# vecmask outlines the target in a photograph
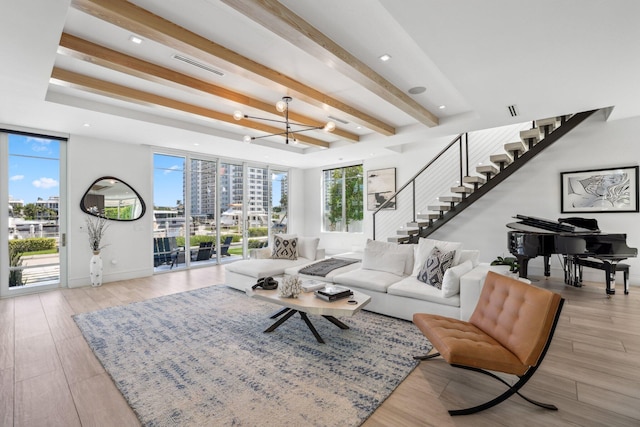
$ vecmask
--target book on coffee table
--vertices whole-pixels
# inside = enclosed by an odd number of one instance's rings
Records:
[[[324,282],[318,280],[308,279],[302,281],[302,288],[304,292],[309,292],[321,289],[323,289],[327,284],[328,283]]]
[[[333,301],[344,298],[352,296],[353,292],[348,288],[340,286],[331,285],[315,291],[316,296],[327,301]]]

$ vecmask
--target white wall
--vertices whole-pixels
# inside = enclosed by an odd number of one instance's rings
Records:
[[[432,235],[433,239],[459,241],[467,248],[475,248],[481,250],[481,261],[489,262],[497,256],[509,255],[507,240],[507,223],[515,221],[512,217],[517,214],[522,214],[556,220],[561,217],[580,216],[597,219],[602,232],[627,233],[627,244],[631,247],[640,248],[640,213],[561,214],[560,203],[560,172],[637,165],[640,158],[640,145],[636,141],[640,132],[640,118],[635,118],[606,122],[603,113],[597,113],[563,138],[537,156],[513,175]],[[321,245],[332,252],[347,251],[355,244],[363,245],[367,237],[371,237],[371,216],[369,212],[365,213],[365,233],[351,236],[341,233],[319,233],[321,221],[320,188],[321,170],[313,169],[305,172],[306,187],[305,202],[307,208],[305,230],[307,234],[318,233],[321,238]],[[364,162],[364,171],[383,167],[398,167],[398,187],[424,165],[445,143],[441,143],[436,147],[410,150],[404,153],[389,156],[381,160]],[[634,258],[623,261],[631,265],[631,284],[640,285],[640,260]],[[532,275],[543,275],[542,257],[530,260],[528,272]],[[585,279],[603,281],[605,273],[585,268]],[[562,267],[555,255],[552,260],[552,277],[563,277]]]
[[[106,232],[104,243],[108,245],[101,252],[103,263],[103,282],[108,282],[147,276],[153,274],[153,223],[152,154],[148,146],[142,146],[78,137],[70,137],[68,144],[68,197],[69,201],[68,254],[68,287],[89,286],[89,261],[92,255],[89,245],[85,222],[87,215],[80,210],[80,200],[90,185],[97,179],[103,176],[114,176],[126,182],[141,195],[147,207],[147,211],[143,218],[132,222],[109,221],[109,227]]]
[[[431,236],[436,239],[462,241],[465,247],[481,249],[481,261],[488,262],[500,255],[508,255],[506,224],[513,221],[512,216],[522,214],[552,219],[570,215],[560,214],[560,172],[575,170],[637,165],[640,158],[640,147],[636,142],[640,127],[640,117],[605,123],[603,114],[598,113],[534,159],[476,203]],[[79,209],[80,200],[89,185],[97,178],[107,175],[116,176],[135,188],[152,211],[153,190],[152,186],[153,166],[152,152],[149,147],[72,136],[68,148],[68,168],[70,224],[68,235],[69,247],[69,287],[89,285],[88,264],[91,256],[86,233],[79,228],[84,225],[85,216]],[[291,170],[290,189],[290,231],[302,235],[321,237],[321,245],[329,254],[349,251],[356,247],[363,247],[367,238],[371,236],[371,212],[365,212],[365,233],[321,233],[321,169]],[[133,222],[111,222],[106,239],[107,246],[103,251],[105,282],[153,275],[152,246],[152,217],[148,214],[140,220]],[[397,185],[401,185],[434,156],[448,141],[441,140],[436,143],[415,144],[401,153],[390,152],[388,157],[364,160],[364,170],[397,167]],[[581,216],[596,218],[603,232],[627,232],[627,244],[632,247],[640,247],[639,213],[581,214]],[[640,284],[640,260],[628,259],[631,269],[631,284]],[[542,275],[542,258],[536,258],[530,262],[529,270],[532,275]],[[562,277],[561,266],[555,257],[552,261],[552,276]],[[590,270],[587,277],[602,281],[603,273]]]

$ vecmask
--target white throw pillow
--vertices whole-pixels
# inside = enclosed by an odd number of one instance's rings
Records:
[[[362,267],[363,269],[387,272],[400,276],[403,276],[405,265],[405,258],[402,254],[384,252],[366,248],[364,252],[364,256],[362,262]]]
[[[409,244],[399,244],[390,242],[376,241],[367,238],[365,249],[369,249],[380,252],[398,254],[402,255],[405,262],[404,271],[404,275],[411,275],[412,273],[414,261],[413,254],[414,254],[413,245]]]
[[[298,246],[297,248],[299,257],[306,258],[311,260],[315,260],[316,256],[317,248],[319,244],[319,238],[303,237],[298,237]]]
[[[473,264],[471,260],[467,260],[456,266],[448,268],[445,272],[442,283],[442,296],[446,298],[456,295],[460,292],[460,277],[473,269]]]
[[[457,265],[460,261],[461,250],[462,246],[462,242],[452,242],[440,241],[432,239],[420,238],[418,244],[416,245],[414,258],[415,260],[411,275],[417,276],[434,247],[438,247],[443,252],[447,252],[456,251],[453,259],[452,266]]]
[[[473,267],[474,267],[478,266],[479,262],[479,250],[461,250],[460,253],[460,258],[458,264],[462,264],[464,262],[468,260],[471,260]]]

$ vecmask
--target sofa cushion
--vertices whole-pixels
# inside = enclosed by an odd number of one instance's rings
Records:
[[[404,271],[405,266],[406,256],[398,253],[393,253],[375,250],[366,247],[362,262],[362,269],[381,271],[392,273],[399,276],[402,276]]]
[[[373,270],[368,270],[360,268],[342,274],[336,275],[333,279],[334,283],[349,287],[355,287],[366,290],[370,290],[380,292],[386,292],[389,286],[401,280],[403,277],[391,273]]]
[[[469,259],[472,263],[472,267],[475,267],[479,265],[479,255],[480,251],[478,250],[461,250],[460,253],[460,257],[458,263],[454,265],[458,265],[463,263]]]
[[[389,242],[378,241],[367,239],[365,250],[367,249],[389,253],[401,254],[405,259],[404,275],[408,275],[412,274],[414,259],[414,252],[413,245],[407,244],[400,244]]]
[[[460,292],[460,277],[465,274],[469,272],[473,269],[473,265],[471,260],[469,259],[456,266],[448,268],[445,272],[443,279],[442,286],[442,296],[446,298],[456,295]]]
[[[296,260],[298,257],[298,237],[288,238],[284,238],[278,235],[274,236],[273,245],[272,259]]]
[[[410,276],[388,287],[387,293],[399,296],[428,301],[440,304],[456,307],[460,307],[460,296],[459,294],[446,298],[442,296],[442,291],[432,286],[426,286],[415,277],[414,276]]]
[[[442,289],[442,282],[446,271],[451,265],[456,251],[446,252],[442,252],[436,245],[433,249],[425,261],[417,276],[418,280],[438,289]]]
[[[304,237],[300,236],[302,237],[298,237],[298,247],[297,245],[298,252],[298,256],[301,257],[313,260],[317,259],[316,254],[319,243],[319,238]]]
[[[441,241],[432,239],[420,238],[418,244],[411,246],[415,246],[414,265],[411,275],[416,276],[424,264],[424,263],[434,247],[438,247],[443,252],[455,251],[455,255],[453,259],[453,266],[457,265],[460,261],[462,242],[453,242]]]
[[[299,258],[296,260],[274,259],[255,259],[238,261],[225,265],[225,269],[232,272],[256,278],[283,275],[286,268],[296,266],[301,266],[309,263],[312,261],[305,258]]]

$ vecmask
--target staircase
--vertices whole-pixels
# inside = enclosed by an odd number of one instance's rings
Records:
[[[456,138],[432,160],[373,213],[373,239],[376,239],[376,221],[390,221],[391,215],[384,209],[388,205],[400,205],[400,200],[409,207],[399,214],[406,218],[410,215],[410,221],[395,231],[395,235],[385,236],[387,241],[399,243],[417,243],[419,237],[427,237],[507,178],[535,156],[555,142],[592,115],[597,109],[575,114],[534,121],[529,129],[519,131],[520,141],[503,144],[502,152],[489,155],[489,163],[477,165],[474,175],[469,173],[469,134],[461,134]],[[450,156],[457,147],[460,178],[455,186],[449,188],[449,195],[438,197],[436,203],[428,204],[427,209],[421,212],[416,211],[416,193],[419,193],[419,186],[438,179],[438,174],[433,171],[432,167],[439,158]]]

